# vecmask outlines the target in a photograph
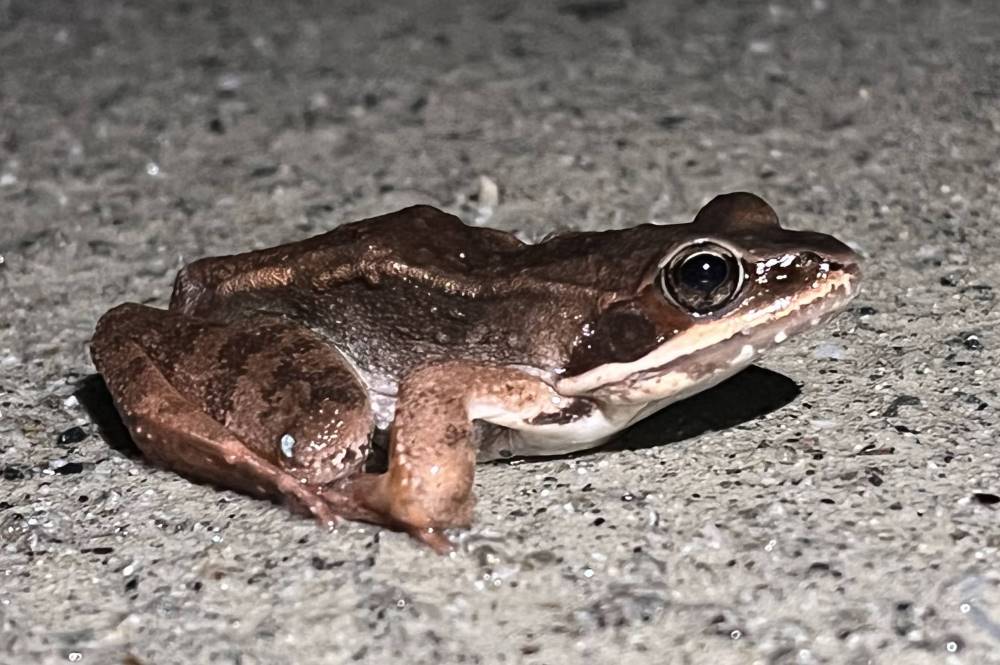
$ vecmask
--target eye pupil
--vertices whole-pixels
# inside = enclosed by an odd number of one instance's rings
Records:
[[[729,268],[725,259],[714,254],[704,253],[699,253],[690,256],[681,263],[679,271],[679,278],[686,287],[707,293],[719,287],[729,277]]]
[[[673,301],[693,314],[700,315],[711,313],[732,302],[742,286],[743,275],[738,258],[729,250],[713,243],[703,242],[679,251],[660,272],[661,288]]]

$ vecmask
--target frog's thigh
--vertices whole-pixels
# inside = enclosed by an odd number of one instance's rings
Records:
[[[553,399],[556,395],[552,388],[537,378],[515,369],[457,361],[427,366],[408,375],[401,383],[391,434],[388,471],[380,476],[366,475],[351,482],[356,500],[404,527],[419,529],[466,526],[471,520],[474,501],[472,490],[477,451],[473,421],[479,419],[488,421],[530,419],[541,413],[555,410]]]
[[[193,395],[181,393],[166,377],[137,338],[141,337],[135,328],[162,325],[167,333],[185,323],[177,315],[136,305],[126,305],[111,311],[99,327],[91,346],[95,364],[104,377],[118,409],[135,442],[149,460],[193,479],[259,496],[291,499],[327,524],[335,521],[337,511],[315,491],[287,471],[250,448],[236,435],[210,416],[190,399]]]

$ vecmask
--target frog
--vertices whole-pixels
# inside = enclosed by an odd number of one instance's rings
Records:
[[[629,426],[746,368],[767,350],[836,316],[857,295],[861,272],[858,254],[831,234],[782,228],[774,208],[754,193],[734,192],[713,197],[689,222],[558,233],[532,244],[507,231],[471,225],[432,206],[419,205],[336,227],[315,237],[239,254],[198,259],[178,271],[167,309],[132,302],[118,305],[99,318],[91,344],[91,356],[132,439],[148,461],[200,482],[286,503],[331,528],[344,520],[361,521],[408,533],[442,553],[452,549],[448,530],[469,528],[473,520],[475,465],[489,460],[567,454],[598,447]],[[382,469],[372,464],[380,435],[388,447]]]

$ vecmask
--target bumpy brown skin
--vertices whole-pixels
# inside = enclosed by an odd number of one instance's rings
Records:
[[[666,300],[654,282],[662,260],[676,247],[697,238],[723,238],[744,248],[746,261],[758,260],[754,247],[766,247],[769,256],[810,246],[829,256],[851,256],[848,249],[828,236],[782,230],[768,204],[748,193],[715,198],[691,224],[563,235],[531,247],[497,230],[473,228],[434,208],[421,206],[343,226],[318,237],[261,251],[197,261],[179,272],[168,311],[125,303],[101,318],[92,345],[92,355],[131,434],[149,459],[192,478],[262,496],[289,499],[327,524],[342,516],[408,530],[438,550],[448,548],[440,529],[467,525],[471,519],[473,468],[483,432],[470,413],[490,407],[534,424],[567,422],[594,407],[586,396],[558,399],[550,385],[552,376],[574,376],[604,364],[634,360],[695,324],[691,316]],[[374,422],[368,391],[355,371],[400,386],[391,433],[389,470],[380,476],[363,472]],[[758,304],[794,292],[808,276],[753,287]]]
[[[408,374],[400,387],[399,404],[392,427],[390,464],[386,474],[362,473],[373,421],[365,393],[339,352],[310,330],[276,318],[256,317],[221,324],[129,303],[108,312],[99,322],[92,347],[94,361],[102,374],[137,445],[150,460],[190,477],[264,497],[290,499],[326,524],[336,523],[338,517],[363,520],[406,530],[441,552],[450,546],[439,530],[470,524],[473,505],[472,485],[476,451],[469,409],[473,400],[524,411],[525,418],[535,417],[551,406],[552,388],[517,370],[458,361],[425,366]],[[291,456],[281,453],[281,440],[290,435],[303,451]]]
[[[213,482],[259,496],[293,498],[324,521],[333,521],[336,513],[309,488],[355,475],[363,465],[373,422],[366,395],[335,349],[306,329],[275,319],[250,319],[225,325],[130,303],[111,309],[99,322],[91,352],[138,447],[151,460],[198,480]],[[281,454],[281,437],[290,434],[306,452],[293,458]],[[323,447],[311,452],[313,442]]]

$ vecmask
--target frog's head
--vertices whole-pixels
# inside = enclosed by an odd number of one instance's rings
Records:
[[[746,193],[732,193],[715,198],[688,224],[645,228],[655,256],[637,275],[635,291],[609,299],[598,316],[586,326],[564,374],[556,386],[561,394],[586,396],[614,404],[662,403],[680,399],[713,385],[750,364],[763,351],[800,332],[819,325],[838,312],[857,294],[860,272],[857,254],[837,239],[821,233],[783,230],[773,209],[759,197]]]

